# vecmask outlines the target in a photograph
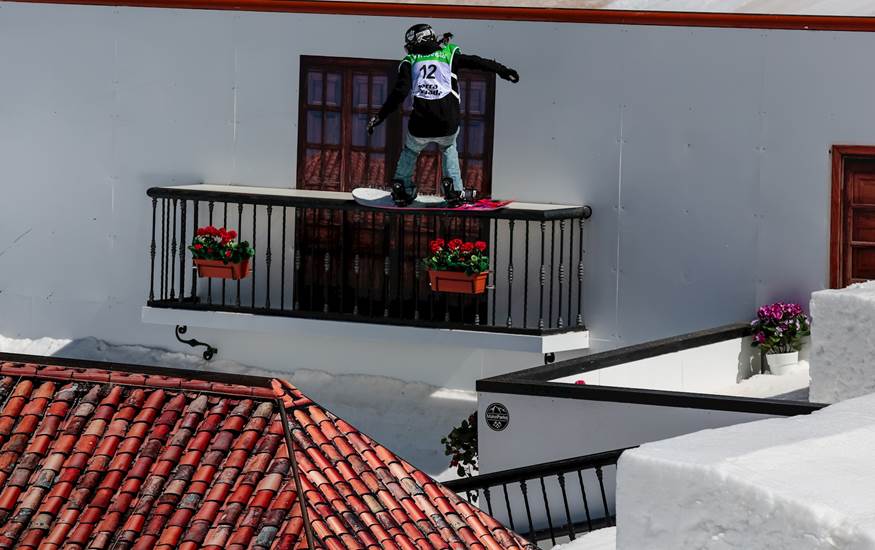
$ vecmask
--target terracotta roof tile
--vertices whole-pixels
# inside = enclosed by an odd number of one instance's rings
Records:
[[[0,368],[0,548],[88,549],[275,550],[308,548],[305,525],[278,403],[285,407],[314,548],[331,550],[464,548],[511,549],[528,547],[525,541],[341,419],[317,405],[288,382],[273,380],[270,388],[207,381],[185,377],[102,369],[2,362]]]

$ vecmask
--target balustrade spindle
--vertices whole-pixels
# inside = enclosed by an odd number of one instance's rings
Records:
[[[521,480],[520,483],[521,491],[523,496],[527,519],[529,528],[528,537],[529,538],[533,537],[535,533],[528,496],[527,485],[525,480]]]
[[[222,278],[221,287],[221,302],[224,307],[227,301],[226,294],[226,280]],[[227,228],[228,222],[228,202],[223,202],[223,227]],[[238,242],[240,241],[240,237],[239,233],[242,228],[238,223]],[[209,219],[211,219],[210,223],[212,224],[212,213]]]
[[[184,297],[185,281],[185,252],[187,245],[186,240],[187,208],[187,201],[183,199],[180,202],[180,229],[179,272],[179,301],[183,301]]]
[[[523,328],[527,328],[528,306],[529,274],[529,257],[530,225],[530,221],[525,221],[525,236],[524,259],[524,269],[523,292]]]
[[[257,263],[256,258],[253,258],[251,262],[251,307],[255,309],[256,279],[256,267]],[[253,250],[256,246],[257,224],[257,205],[253,203],[252,206],[252,244]]]
[[[300,296],[300,285],[301,277],[300,279],[301,265],[302,262],[300,246],[297,246],[294,252],[294,258],[295,286],[299,289],[294,293],[294,297],[293,310],[300,310],[299,294]]]
[[[567,532],[570,540],[575,540],[575,534],[568,501],[565,483],[565,478],[563,473],[559,473],[557,476],[561,491],[567,522]]]
[[[483,489],[484,495],[487,505],[489,515],[492,516],[493,514],[491,499],[490,491],[491,490],[487,487]]]
[[[270,294],[271,272],[271,262],[272,258],[271,243],[272,225],[271,221],[272,213],[272,206],[268,204],[266,208],[267,220],[267,239],[265,255],[265,269],[266,273],[265,292],[265,308],[270,310]],[[253,288],[255,287],[254,280],[253,281]]]
[[[493,325],[497,324],[496,310],[498,298],[497,290],[498,288],[497,282],[498,260],[498,230],[499,220],[496,219],[492,221],[493,227],[493,233],[492,244],[493,248],[492,253],[492,263],[493,267],[491,275],[492,281],[491,289],[492,297],[492,323]]]
[[[286,269],[286,243],[287,207],[283,206],[282,209],[282,225],[281,248],[281,270],[280,279],[281,283],[280,290],[280,311],[284,310],[285,306],[285,295],[286,279],[285,275]]]
[[[175,273],[177,244],[176,235],[176,231],[177,215],[176,215],[178,199],[172,199],[172,220],[171,224],[172,234],[170,264],[170,300],[175,300]]]
[[[156,227],[155,229],[156,221],[157,198],[153,197],[152,200],[152,230],[150,247],[149,251],[150,257],[150,284],[149,301],[154,301],[154,284],[155,266],[156,244]]]
[[[347,280],[346,263],[346,252],[345,237],[347,226],[347,221],[346,210],[340,211],[340,224],[338,229],[340,234],[339,243],[339,257],[340,255],[339,267],[336,271],[335,276],[336,283],[339,287],[339,297],[338,312],[343,313],[347,311],[345,305],[345,289]]]
[[[243,203],[238,203],[238,221],[237,225],[238,229],[238,245],[241,241],[242,237],[242,216],[244,207]],[[240,308],[241,302],[241,281],[238,279],[236,283],[236,306]],[[224,298],[224,291],[223,296]]]
[[[509,220],[508,224],[509,228],[509,245],[507,274],[508,284],[507,317],[506,326],[509,328],[513,326],[512,310],[513,300],[513,295],[512,291],[513,287],[514,268],[513,263],[514,241],[514,220]]]
[[[168,252],[167,235],[167,226],[166,221],[167,207],[168,199],[161,199],[161,245],[160,268],[160,295],[162,300],[166,299],[165,289],[166,287],[166,279],[165,260]]]
[[[569,238],[568,261],[568,295],[567,316],[568,324],[571,325],[572,321],[573,285],[572,281],[574,265],[573,259],[574,251],[574,239],[575,229],[573,221],[569,224]]]
[[[326,250],[323,259],[324,276],[323,285],[323,305],[322,309],[323,313],[328,313],[329,309],[329,284],[331,260],[330,252]]]
[[[414,313],[413,317],[416,322],[420,319],[419,302],[421,279],[421,259],[423,255],[421,252],[422,230],[421,223],[423,217],[419,214],[415,214],[413,222],[414,226],[414,271],[413,275],[414,279],[413,283],[414,301]]]
[[[191,284],[190,297],[194,302],[198,301],[197,294],[197,274],[194,262],[192,262],[191,273]],[[196,234],[199,222],[199,200],[195,199],[193,201],[192,235],[193,239]]]
[[[550,222],[551,226],[551,240],[550,247],[551,251],[550,262],[550,269],[549,280],[550,284],[549,293],[549,305],[548,328],[552,328],[554,316],[553,317],[554,309],[554,289],[555,253],[555,219]]]
[[[383,217],[383,252],[384,256],[383,267],[383,295],[384,303],[383,318],[389,318],[389,308],[391,288],[390,274],[391,272],[390,241],[390,221],[389,216],[384,214]]]
[[[560,256],[559,263],[559,267],[558,304],[558,315],[557,324],[558,328],[564,328],[564,321],[562,316],[563,302],[563,288],[565,281],[564,250],[564,244],[566,220],[562,219],[560,222],[560,239],[559,252]]]
[[[538,329],[543,330],[545,325],[544,320],[544,296],[546,280],[545,253],[545,234],[546,224],[542,221],[540,224],[540,250],[539,287],[540,292],[539,305],[539,314]]]
[[[516,529],[514,525],[513,514],[512,509],[509,502],[509,498],[506,484],[502,484],[504,499],[505,503],[511,530],[515,531]]]
[[[611,516],[608,506],[606,494],[603,477],[603,472],[601,467],[597,466],[595,469],[597,478],[599,483],[605,517],[607,525],[612,525]]]
[[[208,205],[208,225],[211,226],[213,225],[214,202],[209,200]],[[212,278],[207,278],[206,282],[207,284],[207,298],[208,304],[212,305]],[[222,304],[225,305],[224,296],[224,291],[223,296]]]
[[[584,240],[583,236],[584,224],[584,218],[579,219],[580,236],[579,240],[580,244],[578,264],[578,302],[577,325],[579,327],[583,326],[583,320],[582,316],[583,308],[583,288],[584,266],[583,262],[584,250]]]
[[[544,480],[543,475],[538,479],[540,479],[540,484],[542,491],[543,501],[545,506],[546,516],[548,524],[549,532],[552,543],[555,547],[556,543],[555,533],[552,518],[550,510],[549,503]]]
[[[588,528],[589,532],[593,530],[593,526],[591,514],[589,509],[587,496],[584,482],[582,478],[582,474],[581,470],[577,470],[577,475],[581,491],[582,501],[584,507]]]

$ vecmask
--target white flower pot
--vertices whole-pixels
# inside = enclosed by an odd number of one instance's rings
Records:
[[[770,372],[775,375],[781,375],[785,374],[794,366],[798,364],[799,358],[799,352],[797,351],[787,353],[767,354],[766,357]]]

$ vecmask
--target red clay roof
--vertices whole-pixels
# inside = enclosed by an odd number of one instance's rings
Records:
[[[278,400],[271,389],[166,376],[8,362],[0,364],[0,548],[131,549],[291,549],[307,547],[304,524],[278,405],[282,401],[286,410],[315,547],[335,550],[363,548],[374,549],[486,548],[491,550],[531,547],[525,541],[341,419],[320,407],[287,383],[275,384]]]

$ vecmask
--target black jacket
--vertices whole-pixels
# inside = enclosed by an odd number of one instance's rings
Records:
[[[418,137],[442,137],[452,135],[458,130],[460,122],[460,101],[456,95],[450,94],[440,99],[430,100],[414,97],[413,108],[409,123],[409,130],[412,135]],[[412,67],[409,61],[405,60],[400,64],[395,85],[378,114],[379,121],[383,121],[402,104],[411,91],[412,81]],[[457,52],[453,57],[451,70],[455,76],[461,69],[470,69],[491,72],[505,76],[510,70],[500,63],[474,55],[468,55]],[[452,81],[453,90],[458,94],[459,90],[457,78],[453,76]]]

